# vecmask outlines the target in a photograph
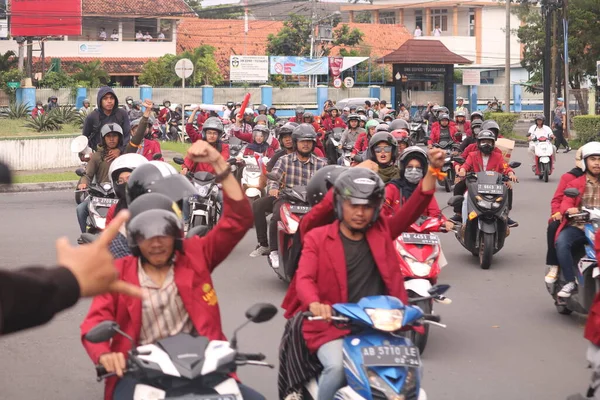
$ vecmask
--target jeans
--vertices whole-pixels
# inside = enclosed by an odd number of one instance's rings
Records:
[[[556,251],[555,243],[556,233],[560,225],[561,221],[553,221],[548,224],[547,231],[547,246],[546,265],[551,266],[558,266],[559,263]]]
[[[573,226],[566,226],[560,233],[556,242],[556,252],[558,259],[561,272],[566,282],[575,282],[575,277],[573,261],[572,249],[578,245],[585,243],[586,238],[583,230]]]
[[[134,378],[130,376],[126,376],[118,381],[114,391],[113,398],[115,400],[132,400],[135,392],[135,387],[139,382]],[[265,400],[264,396],[247,386],[240,383],[238,386],[244,400]]]
[[[346,384],[346,381],[343,364],[343,339],[337,339],[324,344],[318,349],[317,354],[319,360],[323,366],[323,370],[318,381],[318,391],[317,400],[329,400],[334,398],[336,392]]]
[[[89,215],[89,198],[80,203],[76,208],[76,212],[78,221],[80,227],[81,233],[85,233],[86,231],[87,219]]]
[[[276,198],[272,196],[268,196],[255,200],[252,205],[254,218],[256,233],[258,244],[265,247],[269,247],[269,241],[268,237],[267,232],[268,227],[266,217],[268,214],[272,213],[274,203]]]
[[[270,251],[278,251],[277,228],[277,223],[281,220],[280,213],[280,209],[284,201],[280,199],[276,199],[273,204],[272,215],[269,224],[269,241]]]

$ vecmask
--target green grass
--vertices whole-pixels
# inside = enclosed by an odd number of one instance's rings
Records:
[[[26,120],[22,119],[14,120],[16,119],[0,119],[0,137],[4,138],[21,137],[42,136],[71,135],[77,133],[81,133],[81,129],[78,125],[68,124],[62,125],[62,130],[44,133],[37,132],[25,127]]]
[[[72,181],[76,181],[80,178],[73,172],[59,172],[57,173],[48,173],[15,175],[13,179],[14,183],[34,183],[49,182]]]
[[[190,145],[189,143],[185,143],[168,141],[169,142],[162,142],[160,143],[161,149],[172,151],[185,155]]]

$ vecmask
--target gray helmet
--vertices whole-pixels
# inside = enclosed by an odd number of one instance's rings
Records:
[[[222,135],[224,130],[223,124],[219,118],[215,117],[211,117],[206,119],[202,127],[202,131],[204,135],[207,129],[209,129],[218,131],[218,135],[219,139]]]
[[[353,113],[348,116],[348,122],[353,120],[360,121],[360,116],[358,114],[354,113]]]
[[[542,120],[540,121],[545,122],[545,116],[543,115],[538,115],[535,117],[535,121]]]
[[[277,137],[281,142],[281,138],[286,135],[292,135],[293,131],[297,127],[291,123],[287,123],[279,127],[276,131]]]
[[[306,113],[305,112],[305,108],[301,106],[297,106],[295,110],[295,114],[297,115]]]
[[[327,165],[316,172],[309,181],[307,187],[307,199],[310,205],[314,206],[322,200],[330,188],[334,185],[337,178],[340,174],[346,171],[349,167],[336,165]]]
[[[112,133],[117,133],[123,137],[123,131],[121,126],[116,123],[108,123],[104,125],[103,125],[101,129],[101,137],[104,138],[107,134]]]
[[[303,123],[306,118],[310,118],[310,123],[314,122],[314,116],[312,112],[305,112],[302,117],[303,121],[302,121]]]
[[[494,133],[492,131],[483,129],[477,136],[477,141],[490,139],[491,140],[496,141],[496,137]]]
[[[262,104],[258,106],[257,110],[259,113],[264,112],[266,115],[267,111],[267,106],[263,104]]]
[[[449,121],[450,121],[450,119],[449,114],[445,113],[442,113],[438,114],[438,120],[440,121],[445,119]]]
[[[294,128],[292,135],[292,139],[295,146],[298,141],[306,141],[310,140],[311,141],[316,142],[316,133],[313,126],[311,124],[307,124],[303,123]]]
[[[483,121],[484,118],[482,113],[478,111],[473,111],[470,116],[470,120],[473,121],[474,117]]]
[[[482,127],[482,131],[486,130],[491,131],[495,134],[497,139],[499,134],[500,128],[496,121],[492,120],[487,120],[483,122]]]
[[[440,106],[438,110],[438,114],[449,114],[449,110],[448,108],[444,106]]]
[[[262,125],[256,125],[253,129],[253,137],[254,139],[254,134],[259,132],[262,133],[263,136],[265,140],[266,140],[270,133],[270,131],[266,126]]]
[[[366,115],[362,115],[361,113],[360,117],[360,121],[364,122],[366,124],[368,121],[368,117],[367,119]]]
[[[362,113],[366,115],[366,112],[363,107],[357,107],[356,112],[357,114]]]
[[[369,153],[372,161],[377,162],[376,154],[374,150],[378,143],[382,142],[386,143],[392,147],[392,153],[391,151],[392,156],[391,163],[395,162],[397,157],[397,152],[398,144],[395,138],[388,132],[379,132],[374,134],[371,138],[369,142]]]
[[[381,123],[376,126],[376,132],[388,132],[390,131],[390,127],[389,125],[384,123]]]
[[[136,107],[141,107],[142,103],[140,100],[137,100],[133,102],[133,106]]]
[[[378,174],[366,168],[349,168],[348,170],[340,174],[335,181],[334,186],[334,207],[335,215],[338,220],[343,220],[343,209],[342,205],[344,201],[349,201],[354,205],[365,204],[372,205],[375,209],[371,224],[377,220],[383,203],[385,191],[385,187],[384,183]]]
[[[466,118],[466,113],[463,111],[459,111],[455,113],[455,119],[459,117],[462,117]]]
[[[400,129],[410,132],[410,127],[408,123],[405,120],[401,119],[394,119],[389,125],[390,130],[392,131]]]
[[[264,122],[268,123],[268,117],[266,115],[260,114],[255,118],[255,122],[263,121]]]
[[[88,99],[84,99],[83,102],[84,106],[87,102],[87,104],[91,104],[90,100]]]

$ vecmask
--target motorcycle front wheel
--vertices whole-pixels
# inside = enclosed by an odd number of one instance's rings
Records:
[[[549,173],[550,165],[548,164],[544,164],[543,167],[543,181],[547,183],[549,179]]]
[[[425,349],[428,339],[430,324],[424,324],[423,327],[424,331],[423,335],[413,330],[409,331],[409,338],[413,343],[418,348],[421,355],[422,355]],[[412,304],[418,306],[422,309],[424,314],[432,314],[432,299],[417,302]],[[410,294],[409,297],[421,297],[411,292],[411,296]]]
[[[491,265],[494,252],[494,234],[490,233],[480,232],[480,240],[479,253],[480,267],[483,269],[489,269]]]

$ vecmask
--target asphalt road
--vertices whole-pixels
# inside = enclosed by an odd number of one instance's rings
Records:
[[[517,172],[521,180],[515,190],[514,218],[520,222],[520,227],[513,229],[504,249],[494,257],[492,268],[487,271],[479,269],[476,259],[460,246],[454,237],[446,235],[441,239],[449,265],[443,270],[440,281],[450,283],[453,304],[436,306],[448,329],[433,328],[429,343],[423,358],[425,371],[424,386],[431,400],[447,400],[564,399],[567,395],[586,389],[589,377],[584,356],[587,343],[582,336],[583,318],[557,314],[543,283],[545,252],[545,231],[550,199],[560,176],[573,166],[574,152],[559,155],[557,169],[548,184],[537,180],[528,167],[525,149],[516,149],[512,159],[525,163]],[[82,301],[75,307],[61,314],[47,326],[0,339],[0,399],[101,399],[103,384],[96,383],[93,366],[80,344],[79,326],[89,306],[89,301]],[[55,259],[54,240],[61,235],[68,235],[74,242],[78,232],[73,194],[69,192],[0,194],[0,265],[4,268],[36,264],[51,265]],[[265,258],[251,258],[247,256],[255,245],[255,231],[251,231],[214,274],[226,334],[230,334],[243,317],[245,309],[255,302],[269,302],[279,305],[286,289],[269,268]],[[248,327],[240,333],[240,349],[265,353],[272,362],[277,362],[277,350],[284,323],[280,315],[274,321]],[[243,381],[262,392],[269,399],[276,399],[276,370],[246,366],[239,371]],[[443,205],[450,195],[438,192],[438,201]]]

